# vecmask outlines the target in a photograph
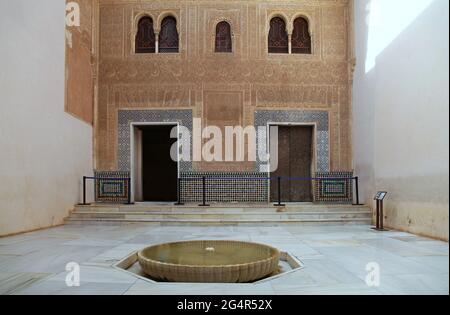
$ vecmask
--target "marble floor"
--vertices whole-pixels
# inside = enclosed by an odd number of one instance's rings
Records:
[[[287,227],[157,227],[133,225],[115,226],[95,226],[65,226],[0,239],[0,295],[31,295],[103,294],[112,295],[185,295],[264,295],[268,294],[297,295],[327,295],[331,294],[348,295],[358,295],[449,294],[449,244],[405,233],[392,231],[381,233],[371,230],[369,226],[309,226]],[[202,239],[227,239],[259,242],[272,245],[295,256],[304,264],[304,268],[279,278],[258,284],[153,284],[116,269],[112,266],[131,253],[148,245],[174,241]],[[72,262],[80,264],[80,287],[67,287],[66,282],[66,265]],[[365,280],[373,270],[367,270],[374,262],[379,269],[379,286],[369,286]]]

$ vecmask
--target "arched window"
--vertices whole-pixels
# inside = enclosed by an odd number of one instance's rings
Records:
[[[177,29],[177,22],[175,18],[171,16],[167,16],[169,17],[164,18],[161,24],[161,30],[159,36],[159,52],[164,53],[179,53],[179,37]]]
[[[269,53],[289,53],[288,40],[288,35],[286,29],[286,23],[282,18],[278,17],[274,17],[270,22],[270,28],[268,42],[268,49]]]
[[[312,44],[311,37],[309,31],[309,27],[308,22],[305,18],[299,17],[294,22],[294,28],[292,38],[292,53],[297,54],[312,54]]]
[[[155,36],[152,17],[146,16],[139,20],[135,43],[135,53],[155,53]]]
[[[215,52],[222,53],[231,53],[232,51],[232,42],[231,27],[229,23],[225,21],[221,21],[223,22],[218,23],[216,27],[215,48]]]

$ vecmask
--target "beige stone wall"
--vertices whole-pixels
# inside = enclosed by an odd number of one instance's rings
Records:
[[[93,45],[94,39],[93,34],[95,30],[95,22],[94,18],[95,0],[82,0],[72,1],[66,0],[66,2],[77,2],[80,8],[80,27],[66,27],[66,80],[65,107],[67,112],[80,119],[92,125],[93,121],[94,95],[95,65]]]
[[[117,170],[117,123],[119,109],[192,109],[195,117],[202,118],[206,121],[215,121],[214,108],[223,108],[228,102],[236,115],[228,116],[231,120],[253,126],[255,110],[261,109],[310,109],[327,111],[330,115],[330,150],[331,170],[352,170],[351,109],[351,70],[352,66],[350,12],[349,0],[308,0],[286,1],[275,0],[221,1],[204,0],[194,1],[157,1],[99,0],[99,9],[97,14],[98,32],[98,92],[96,100],[95,149],[96,170]],[[134,38],[136,21],[144,13],[150,14],[156,22],[169,13],[174,14],[178,21],[181,48],[179,54],[134,54]],[[270,18],[276,15],[283,16],[288,22],[288,28],[292,29],[292,22],[299,14],[309,18],[314,46],[312,55],[291,55],[267,54],[267,38]],[[232,25],[233,39],[233,54],[214,54],[214,40],[215,24],[225,19]]]
[[[448,241],[449,237],[449,74],[449,49],[448,40],[449,2],[445,0],[435,0],[424,6],[424,2],[417,2],[410,8],[410,12],[416,12],[415,17],[408,22],[393,17],[402,17],[403,10],[401,6],[391,7],[388,2],[378,3],[377,11],[379,15],[384,17],[382,30],[366,22],[372,18],[367,8],[372,8],[377,0],[358,0],[355,7],[356,51],[358,62],[355,74],[354,105],[354,124],[355,168],[361,179],[361,198],[369,205],[375,206],[372,199],[377,191],[384,190],[389,192],[385,202],[385,223],[387,227],[441,239]],[[374,54],[373,49],[380,48],[379,44],[371,41],[385,37],[384,28],[389,28],[396,35]],[[417,38],[423,38],[421,46],[428,49],[417,49]],[[366,63],[367,56],[374,56],[374,63]]]
[[[64,19],[65,1],[45,0],[38,1],[16,0],[14,1],[0,1],[0,37],[4,45],[0,51],[0,94],[2,99],[0,107],[0,175],[2,182],[0,186],[0,236],[29,231],[62,224],[75,204],[81,201],[81,182],[82,176],[92,174],[92,126],[73,117],[64,111],[65,43],[65,30]]]

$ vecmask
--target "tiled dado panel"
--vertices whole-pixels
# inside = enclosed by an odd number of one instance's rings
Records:
[[[236,172],[230,173],[226,172],[189,172],[181,174],[181,201],[185,203],[193,202],[200,203],[203,199],[203,177],[205,177],[205,196],[207,202],[228,203],[232,202],[245,203],[263,203],[268,202],[268,181],[266,174],[254,172]]]
[[[354,185],[353,172],[320,172],[316,173],[317,180],[315,181],[314,198],[315,202],[330,203],[338,203],[351,204],[353,201],[353,187]]]
[[[130,179],[130,172],[112,171],[95,171],[95,201],[102,203],[124,203],[129,200],[128,196],[130,189],[129,190]]]
[[[293,110],[259,110],[255,112],[255,126],[260,127],[265,127],[269,124],[295,123],[308,124],[314,124],[316,127],[315,138],[316,150],[316,170],[320,172],[326,172],[330,170],[330,137],[329,114],[327,111],[315,111]],[[259,166],[263,165],[263,161],[256,161]],[[258,141],[257,145],[264,142]]]

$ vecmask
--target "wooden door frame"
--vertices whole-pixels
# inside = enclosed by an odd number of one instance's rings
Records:
[[[137,184],[135,176],[136,170],[135,159],[136,149],[135,134],[134,132],[136,128],[148,126],[170,126],[177,127],[177,137],[178,149],[180,148],[179,136],[180,126],[180,122],[138,122],[130,124],[130,147],[131,167],[130,171],[131,185],[131,201],[136,203],[135,196],[136,184]],[[177,149],[177,173],[178,179],[180,176],[180,155]]]

